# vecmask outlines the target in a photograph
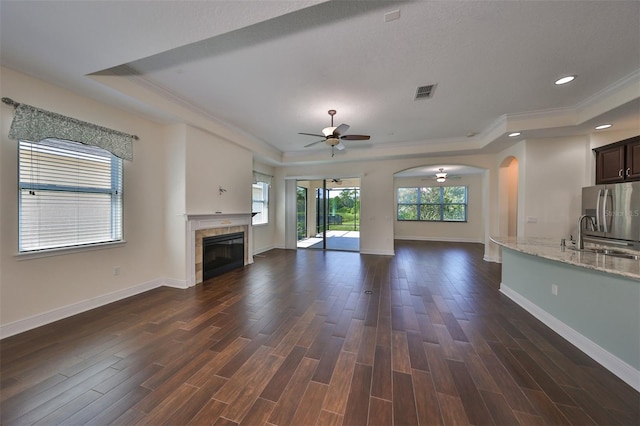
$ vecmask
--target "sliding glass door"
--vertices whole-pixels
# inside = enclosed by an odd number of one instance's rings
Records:
[[[297,248],[352,251],[359,251],[360,199],[360,180],[356,178],[350,179],[338,179],[334,178],[310,181],[297,181],[297,215],[298,239]],[[307,230],[303,231],[302,222],[307,223]],[[314,194],[308,198],[307,194]],[[304,213],[306,221],[302,219]]]

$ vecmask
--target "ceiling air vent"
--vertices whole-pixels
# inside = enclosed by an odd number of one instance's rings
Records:
[[[425,99],[431,98],[432,97],[436,87],[436,83],[431,85],[427,85],[418,87],[416,93],[414,100]]]

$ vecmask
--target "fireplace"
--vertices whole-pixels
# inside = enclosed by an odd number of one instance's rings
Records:
[[[202,265],[203,281],[222,274],[226,272],[244,265],[244,255],[245,251],[244,244],[244,232],[211,236],[203,238],[202,243],[203,256],[202,259]]]
[[[244,243],[243,265],[253,264],[252,244],[251,213],[233,213],[229,214],[223,213],[217,213],[215,214],[190,214],[186,215],[187,223],[186,231],[187,243],[186,249],[187,261],[187,277],[186,287],[191,287],[204,281],[203,269],[204,239],[211,237],[219,237],[231,234],[243,233]]]

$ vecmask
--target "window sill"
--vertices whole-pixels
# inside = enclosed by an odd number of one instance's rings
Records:
[[[253,224],[252,223],[252,227],[262,227],[267,226],[269,225],[268,221],[267,223]]]
[[[35,259],[63,255],[92,251],[115,248],[124,246],[127,241],[122,241],[105,243],[90,245],[73,247],[50,249],[30,252],[18,253],[13,256],[19,261]]]

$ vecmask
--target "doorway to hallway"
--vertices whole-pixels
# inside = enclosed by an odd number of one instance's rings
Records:
[[[360,178],[297,180],[297,248],[310,249],[354,251],[358,252],[360,244]]]

